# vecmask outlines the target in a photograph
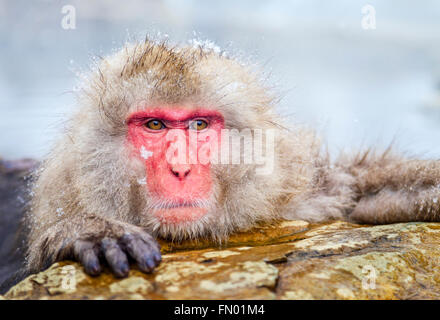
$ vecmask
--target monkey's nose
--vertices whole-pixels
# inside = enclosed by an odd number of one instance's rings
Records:
[[[178,165],[174,165],[170,168],[173,175],[180,179],[181,180],[188,176],[191,170],[190,166],[185,164],[181,165],[180,164]]]

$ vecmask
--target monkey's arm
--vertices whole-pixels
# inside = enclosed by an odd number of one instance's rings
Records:
[[[348,212],[349,220],[360,223],[384,224],[396,222],[419,221],[440,221],[440,161],[430,160],[413,160],[390,156],[386,153],[378,157],[365,155],[357,158],[346,168],[355,179],[353,187],[355,195],[356,206]]]
[[[141,271],[150,272],[160,263],[161,258],[159,245],[153,237],[123,214],[118,214],[118,207],[113,204],[114,199],[106,197],[95,199],[87,196],[95,189],[108,187],[81,180],[87,175],[96,175],[99,168],[88,163],[81,167],[81,159],[85,156],[79,154],[72,139],[68,137],[59,141],[49,158],[41,165],[41,169],[36,171],[35,182],[32,189],[33,194],[30,208],[25,217],[25,223],[29,230],[27,237],[27,253],[26,262],[28,271],[37,272],[48,267],[56,261],[71,259],[79,261],[84,267],[86,272],[91,275],[96,275],[100,273],[103,265],[108,265],[114,274],[118,276],[127,276],[129,269],[128,259],[134,260]],[[109,204],[106,208],[102,204]]]
[[[287,218],[297,218],[316,222],[335,219],[342,219],[358,223],[379,224],[414,221],[440,221],[440,161],[426,160],[413,160],[391,155],[387,152],[381,155],[372,154],[366,152],[351,158],[343,157],[332,166],[325,160],[323,165],[319,166],[314,182],[314,191],[292,202],[287,214]]]

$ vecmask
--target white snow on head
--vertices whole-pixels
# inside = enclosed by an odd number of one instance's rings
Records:
[[[212,51],[213,52],[217,54],[221,53],[221,51],[220,47],[216,45],[213,41],[208,40],[192,39],[188,41],[193,47],[194,48],[201,48],[203,51],[208,52]]]
[[[137,182],[139,185],[146,185],[147,184],[146,177],[145,177],[141,179],[138,179]]]
[[[245,88],[247,86],[242,82],[233,82],[225,86],[225,90],[230,91],[235,91],[240,90]]]
[[[153,152],[152,152],[148,150],[143,146],[142,146],[140,151],[141,155],[142,158],[147,159],[153,155]]]
[[[64,215],[64,213],[63,208],[57,208],[56,211],[57,215],[60,216]]]

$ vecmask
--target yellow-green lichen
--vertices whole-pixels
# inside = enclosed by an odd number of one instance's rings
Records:
[[[153,287],[151,283],[143,278],[141,277],[136,276],[118,281],[113,283],[109,286],[110,292],[115,293],[125,293],[123,292],[132,293],[141,293],[145,294],[153,290]]]

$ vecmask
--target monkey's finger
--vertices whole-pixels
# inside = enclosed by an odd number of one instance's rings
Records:
[[[129,267],[128,260],[126,255],[119,246],[116,241],[116,240],[108,238],[104,238],[101,242],[101,248],[105,257],[105,258],[109,265],[113,273],[118,277],[126,277],[129,271]]]
[[[153,253],[153,257],[156,262],[157,266],[160,263],[162,259],[160,250],[161,248],[159,244],[153,237],[148,234],[144,234],[142,235],[142,239],[150,248],[150,249]]]
[[[158,242],[150,235],[149,234],[144,232],[144,233],[139,234],[140,237],[144,242],[150,246],[152,246],[152,249],[158,251],[160,255],[160,250],[161,248]]]
[[[154,239],[146,244],[149,246],[153,252],[153,257],[156,262],[157,266],[161,261],[162,260],[161,253],[160,248],[161,248],[157,241],[154,240]]]
[[[93,242],[79,240],[75,242],[74,247],[74,255],[77,260],[82,264],[84,268],[86,273],[92,276],[96,276],[100,274],[102,269],[101,268],[98,257],[96,253],[96,248]]]
[[[140,270],[147,273],[152,272],[155,267],[159,264],[160,260],[161,259],[157,260],[158,251],[152,248],[141,239],[130,234],[126,234],[120,239],[122,244],[132,258],[136,261],[138,266]]]

